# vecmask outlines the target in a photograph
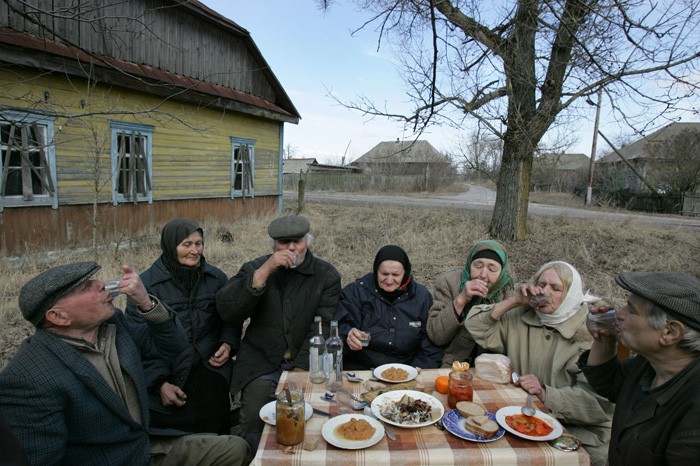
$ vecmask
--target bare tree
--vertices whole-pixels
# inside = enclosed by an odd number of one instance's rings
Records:
[[[290,144],[286,144],[284,147],[283,152],[283,158],[286,159],[291,159],[295,156],[297,151],[296,147],[295,147]]]
[[[466,141],[461,141],[455,153],[451,156],[466,175],[473,174],[483,175],[491,181],[496,182],[497,180],[500,168],[500,157],[503,145],[501,140],[489,133],[486,134],[479,128],[470,135]]]
[[[430,125],[448,124],[463,127],[475,118],[503,141],[497,198],[490,227],[492,235],[504,239],[521,239],[525,238],[529,190],[533,155],[544,135],[555,124],[583,113],[585,99],[604,87],[609,107],[624,122],[636,126],[642,117],[647,125],[655,125],[650,109],[660,106],[664,112],[679,108],[688,98],[697,100],[699,51],[697,36],[700,18],[700,0],[504,0],[492,2],[477,0],[351,0],[373,15],[360,29],[376,26],[379,47],[388,38],[397,49],[407,94],[415,106],[408,115],[375,106],[366,96],[344,104],[369,116],[382,116],[401,121],[420,132]],[[321,8],[329,8],[334,0],[316,0]]]
[[[650,166],[647,170],[649,183],[669,194],[680,195],[687,192],[695,192],[700,186],[700,130],[687,129],[682,131],[670,140],[649,143],[648,149]]]

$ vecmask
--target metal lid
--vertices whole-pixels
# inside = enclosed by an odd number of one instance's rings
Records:
[[[560,450],[565,451],[574,451],[579,449],[581,445],[581,441],[577,438],[572,435],[568,434],[564,434],[559,437],[548,442],[552,446]]]

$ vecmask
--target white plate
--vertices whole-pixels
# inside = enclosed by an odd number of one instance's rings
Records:
[[[439,400],[431,395],[419,391],[409,390],[393,390],[382,394],[378,396],[372,401],[371,406],[372,413],[379,419],[392,425],[405,428],[416,428],[430,425],[438,421],[444,415],[444,406]],[[432,420],[417,424],[402,424],[385,418],[381,413],[382,406],[391,402],[397,403],[404,395],[427,402],[431,406]]]
[[[271,425],[276,425],[276,401],[271,401],[263,406],[260,410],[259,413],[260,418],[265,422]],[[313,413],[313,409],[310,404],[305,402],[305,420],[307,420],[311,417]]]
[[[553,417],[538,410],[536,410],[535,416],[541,419],[552,427],[553,431],[549,435],[543,436],[530,436],[519,432],[508,425],[505,420],[506,416],[517,414],[522,414],[521,406],[510,406],[499,409],[496,414],[496,420],[504,429],[513,434],[522,438],[535,441],[548,441],[560,437],[563,432],[563,426]]]
[[[399,383],[406,382],[412,380],[417,377],[418,373],[415,367],[409,366],[404,364],[394,363],[392,364],[385,364],[374,369],[373,374],[376,378],[386,382],[393,383]],[[381,377],[382,372],[392,367],[402,369],[408,372],[408,377],[402,380],[391,380]]]
[[[501,438],[505,433],[505,429],[499,425],[499,429],[495,436],[490,438],[487,438],[476,435],[466,429],[465,424],[466,419],[460,415],[456,409],[453,409],[445,414],[442,419],[442,423],[447,430],[456,436],[463,439],[475,442],[492,442]],[[493,421],[497,420],[494,414],[486,411],[486,416]]]
[[[322,436],[328,443],[339,448],[348,449],[360,449],[369,447],[379,442],[384,435],[384,426],[377,420],[367,416],[359,414],[342,414],[334,417],[328,420],[322,427]],[[336,434],[335,430],[340,425],[350,421],[352,418],[357,419],[363,419],[370,423],[375,429],[373,436],[366,440],[349,440]]]

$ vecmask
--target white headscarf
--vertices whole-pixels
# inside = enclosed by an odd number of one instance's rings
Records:
[[[584,294],[582,280],[576,269],[568,263],[561,261],[554,261],[544,264],[534,276],[538,277],[546,270],[557,264],[562,265],[568,268],[572,275],[572,281],[568,289],[567,294],[555,312],[547,314],[536,312],[542,324],[556,329],[558,325],[564,322],[574,315],[580,308],[583,303],[595,301],[598,298],[587,293]]]

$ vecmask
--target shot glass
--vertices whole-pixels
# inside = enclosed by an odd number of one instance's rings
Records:
[[[118,296],[122,294],[122,293],[119,287],[120,280],[111,280],[105,282],[105,288],[112,298],[116,298]]]
[[[359,339],[362,347],[366,347],[369,345],[371,338],[370,332],[361,332],[362,334]]]
[[[353,411],[352,404],[353,406],[353,401],[350,393],[343,390],[338,390],[335,394],[335,399],[337,407],[337,414],[347,414]]]
[[[586,326],[590,332],[606,330],[611,334],[617,333],[616,309],[611,309],[606,312],[600,313],[588,313],[586,321]]]
[[[530,306],[535,309],[544,304],[546,304],[548,297],[546,294],[542,294],[538,295],[534,295],[530,296],[529,301]]]
[[[298,256],[295,254],[293,258],[292,264],[291,267],[293,269],[297,267],[298,265]]]

